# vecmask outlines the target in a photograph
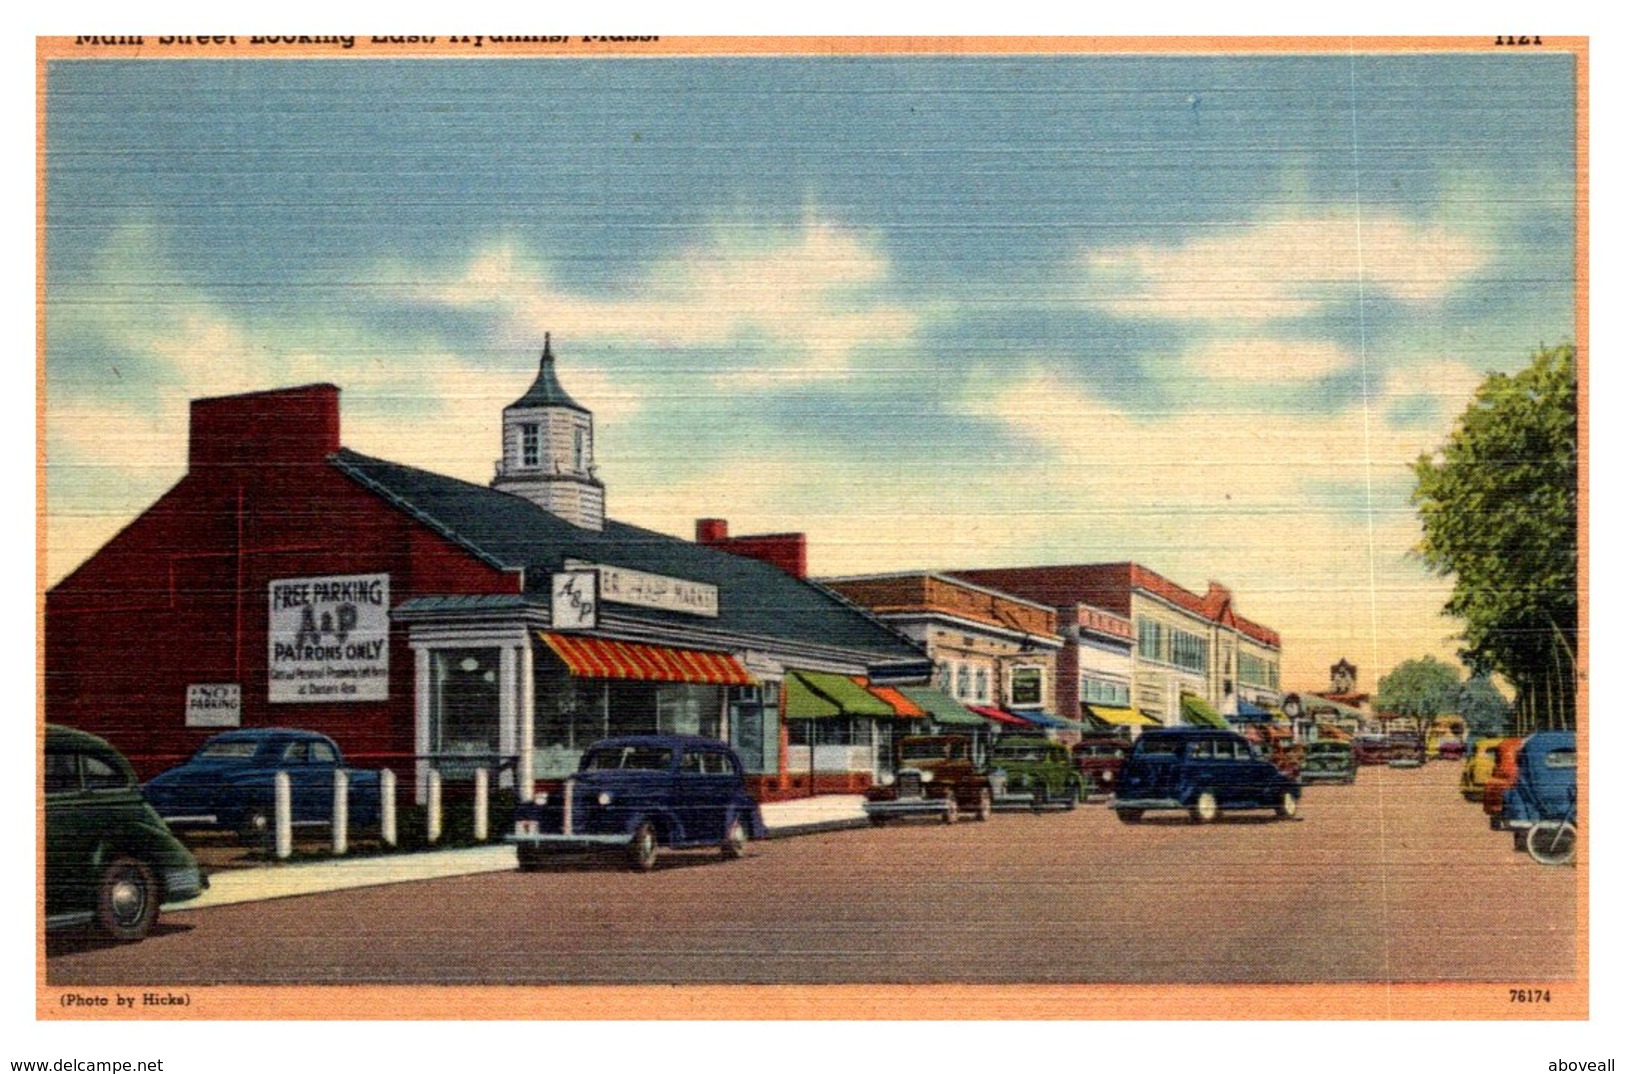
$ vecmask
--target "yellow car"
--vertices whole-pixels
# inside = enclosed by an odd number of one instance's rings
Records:
[[[1470,801],[1482,801],[1486,783],[1495,768],[1499,746],[1506,739],[1500,738],[1485,738],[1474,741],[1472,752],[1465,758],[1460,783],[1460,789],[1463,797]]]

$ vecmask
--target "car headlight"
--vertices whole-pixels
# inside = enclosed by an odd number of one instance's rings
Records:
[[[548,793],[544,791],[534,795],[533,799],[533,803],[538,806],[545,806],[549,799]]]
[[[1108,770],[1101,772],[1100,777],[1102,782],[1111,782],[1113,778],[1113,773]]]
[[[895,775],[891,773],[885,773],[880,778],[881,785],[886,786],[892,786],[896,781]]]
[[[610,792],[605,791],[600,793],[597,797],[597,803],[601,806],[608,806],[614,798]]]
[[[921,772],[920,778],[922,783],[931,783],[934,777],[934,773],[930,770],[925,770]]]

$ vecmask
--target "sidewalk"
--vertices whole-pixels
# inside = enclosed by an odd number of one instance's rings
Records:
[[[217,871],[209,876],[210,888],[197,899],[170,905],[169,910],[184,911],[292,896],[516,869],[514,847],[501,842],[501,833],[495,833],[493,844],[475,847]],[[862,826],[866,823],[860,795],[828,795],[815,798],[765,804],[760,808],[770,839]]]

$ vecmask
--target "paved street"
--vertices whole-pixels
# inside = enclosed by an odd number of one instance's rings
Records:
[[[743,862],[723,862],[713,853],[667,854],[652,875],[628,873],[614,860],[578,859],[545,873],[499,872],[165,914],[153,936],[138,945],[110,946],[78,934],[50,937],[46,972],[51,985],[256,983],[961,982],[1523,982],[1574,976],[1577,870],[1537,866],[1455,793],[1456,764],[1433,764],[1422,770],[1362,769],[1358,785],[1309,788],[1296,822],[1247,813],[1201,828],[1171,814],[1130,828],[1099,805],[1049,815],[998,814],[988,823],[912,823],[757,843]]]

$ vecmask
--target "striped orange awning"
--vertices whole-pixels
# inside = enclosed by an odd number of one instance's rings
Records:
[[[674,648],[549,632],[538,632],[538,636],[566,665],[574,676],[590,678],[626,679],[718,685],[748,685],[755,681],[737,659],[728,654],[710,651]]]
[[[870,692],[893,707],[898,717],[924,719],[927,715],[925,710],[894,688],[886,686],[876,686],[861,678],[856,680]]]

